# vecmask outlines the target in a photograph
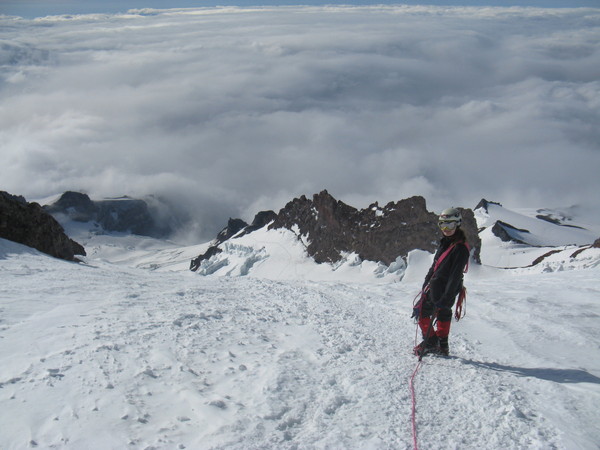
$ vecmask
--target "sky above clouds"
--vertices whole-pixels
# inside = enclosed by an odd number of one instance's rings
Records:
[[[425,1],[417,0],[390,1],[385,0],[240,0],[0,0],[0,14],[14,15],[29,18],[42,17],[48,15],[72,14],[107,13],[125,12],[130,9],[139,8],[178,8],[226,6],[241,6],[245,7],[260,5],[265,6],[288,5],[374,5],[389,4],[418,5],[422,4],[442,6],[488,6],[511,7],[515,6],[555,8],[600,7],[600,0],[429,0]]]
[[[153,194],[175,199],[199,219],[205,237],[211,238],[230,216],[249,220],[261,209],[278,209],[294,197],[326,189],[337,198],[358,208],[422,194],[433,211],[453,204],[472,208],[483,197],[514,207],[556,207],[580,204],[599,210],[600,176],[600,9],[562,9],[407,6],[209,8],[30,19],[0,16],[0,189],[35,200],[73,189],[88,192],[92,197]]]

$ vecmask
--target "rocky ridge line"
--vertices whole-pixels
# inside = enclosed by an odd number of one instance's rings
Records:
[[[21,196],[16,196],[0,190],[0,238],[16,242],[36,249],[51,256],[70,261],[77,261],[76,255],[86,256],[85,248],[68,237],[59,223],[37,203],[29,203]]]
[[[250,227],[239,219],[230,219],[228,224],[206,252],[191,261],[190,269],[194,271],[198,269],[202,261],[221,252],[219,245],[230,238],[251,232],[268,224],[269,229],[284,228],[293,231],[308,242],[307,253],[318,263],[335,263],[342,259],[342,253],[356,253],[363,260],[381,262],[389,266],[399,257],[406,258],[409,252],[416,249],[432,252],[436,250],[440,235],[437,225],[438,215],[428,211],[424,197],[417,196],[395,202],[390,202],[382,208],[376,202],[363,209],[359,210],[336,199],[325,190],[309,199],[304,195],[291,201],[276,214],[272,211],[265,211],[258,213]],[[461,209],[463,216],[463,229],[472,248],[475,261],[479,261],[479,255],[481,244],[474,215],[470,209]]]

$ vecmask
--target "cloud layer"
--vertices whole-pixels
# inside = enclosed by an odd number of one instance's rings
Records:
[[[160,11],[148,10],[122,15],[94,15],[31,20],[0,18],[0,189],[38,199],[67,190],[83,190],[92,196],[141,195],[154,194],[176,199],[197,218],[206,237],[211,237],[230,215],[251,219],[259,209],[277,209],[293,197],[328,189],[335,197],[360,208],[377,199],[381,203],[416,195],[425,195],[432,210],[455,204],[472,208],[482,196],[515,207],[546,207],[582,204],[597,208],[600,184],[600,9],[451,8],[398,6],[394,7],[342,7],[216,8]]]

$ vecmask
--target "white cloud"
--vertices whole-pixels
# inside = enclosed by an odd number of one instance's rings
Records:
[[[252,216],[252,207],[278,209],[293,196],[327,190],[340,199],[360,207],[377,200],[382,203],[414,195],[425,195],[431,208],[441,209],[447,204],[473,207],[482,196],[516,206],[598,205],[600,154],[600,11],[596,9],[447,8],[398,6],[394,7],[312,7],[175,10],[150,14],[99,15],[33,20],[0,18],[0,189],[38,199],[69,189],[83,189],[93,195],[155,194],[180,198],[201,221],[210,238],[229,216]]]

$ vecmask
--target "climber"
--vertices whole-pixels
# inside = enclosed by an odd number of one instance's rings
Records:
[[[449,347],[448,340],[452,315],[452,310],[457,296],[463,288],[463,274],[468,266],[470,252],[464,232],[460,227],[462,222],[462,216],[459,210],[455,208],[449,208],[440,213],[438,225],[443,235],[438,249],[434,257],[434,261],[425,278],[421,295],[413,313],[417,320],[423,336],[423,341],[413,349],[416,356],[421,356],[428,353],[435,353],[445,355],[449,355]]]

